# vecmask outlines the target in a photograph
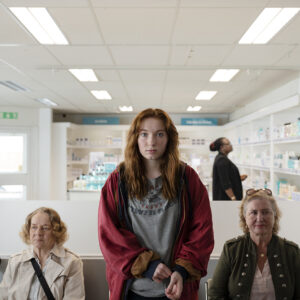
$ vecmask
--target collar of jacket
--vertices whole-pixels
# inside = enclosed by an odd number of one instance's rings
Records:
[[[267,246],[267,255],[268,257],[274,253],[275,250],[275,253],[277,248],[276,245],[277,244],[279,239],[277,235],[273,234],[272,233],[272,237],[268,245]],[[251,254],[256,256],[257,254],[257,247],[253,240],[251,239],[249,231],[246,235],[247,242],[249,246],[248,250]]]
[[[50,254],[52,254],[56,256],[56,257],[60,257],[62,258],[66,256],[66,253],[64,248],[55,244],[53,248],[50,250]],[[32,258],[34,258],[36,257],[33,250],[33,246],[31,245],[28,249],[24,250],[21,261],[23,262],[28,261]]]

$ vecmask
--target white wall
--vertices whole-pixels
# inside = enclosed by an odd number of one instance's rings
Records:
[[[281,101],[285,99],[289,98],[295,95],[300,95],[300,78],[298,78],[288,82],[284,84],[264,95],[258,98],[241,108],[236,110],[230,114],[230,121],[233,121],[260,110],[265,107]]]
[[[97,255],[101,255],[98,243],[97,225],[98,207],[98,201],[14,201],[4,200],[0,202],[0,235],[1,239],[0,248],[0,256],[6,256],[20,251],[26,247],[22,242],[18,235],[27,215],[35,209],[41,206],[48,206],[53,208],[58,211],[62,219],[68,226],[68,230],[70,237],[65,246],[69,248],[73,251],[83,256]],[[215,246],[212,255],[217,256],[221,253],[224,242],[242,233],[239,228],[238,209],[240,202],[215,201],[211,203],[214,224]],[[300,202],[291,202],[283,201],[278,203],[283,215],[281,222],[281,229],[279,235],[300,244],[300,236],[298,230],[300,223],[299,219],[300,211]]]

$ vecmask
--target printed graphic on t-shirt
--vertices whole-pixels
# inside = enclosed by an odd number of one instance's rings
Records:
[[[162,195],[162,181],[160,180],[155,180],[150,184],[149,182],[149,191],[147,195],[143,200],[139,200],[135,199],[134,200],[129,202],[129,208],[130,212],[136,215],[151,216],[161,214],[165,211],[169,209],[171,207],[175,205],[175,201],[166,201]]]

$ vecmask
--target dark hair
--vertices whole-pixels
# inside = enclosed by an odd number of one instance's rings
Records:
[[[133,121],[129,130],[127,138],[127,144],[125,150],[125,157],[124,162],[120,164],[120,169],[124,168],[124,178],[127,184],[128,193],[131,198],[135,197],[138,199],[142,199],[147,193],[148,182],[146,177],[145,170],[141,153],[139,152],[138,143],[138,139],[140,132],[140,128],[142,121],[148,118],[155,118],[163,122],[168,137],[168,141],[166,149],[162,159],[162,163],[160,167],[163,185],[162,190],[163,196],[170,201],[176,197],[178,190],[178,183],[177,179],[179,175],[180,168],[179,149],[178,151],[179,139],[177,130],[169,115],[161,109],[156,109],[148,108],[138,114]]]
[[[210,147],[210,151],[219,151],[221,146],[223,145],[223,142],[222,142],[224,138],[225,137],[221,137],[215,140],[215,141],[211,143],[209,147]]]

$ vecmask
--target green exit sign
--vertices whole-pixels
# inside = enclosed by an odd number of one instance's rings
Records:
[[[0,119],[18,119],[18,113],[16,112],[0,112]]]

